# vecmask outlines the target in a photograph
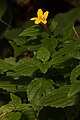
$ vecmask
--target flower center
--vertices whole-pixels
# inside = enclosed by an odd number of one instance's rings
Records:
[[[45,21],[45,20],[44,16],[40,16],[39,19],[43,21]]]

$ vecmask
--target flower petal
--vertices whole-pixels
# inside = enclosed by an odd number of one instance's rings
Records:
[[[34,17],[29,20],[36,20],[37,18],[38,17]]]
[[[47,10],[44,14],[44,18],[47,19],[49,12]]]
[[[47,20],[41,20],[42,23],[45,24],[47,23]]]
[[[37,14],[38,18],[39,18],[43,16],[43,12],[42,9],[38,9]]]
[[[37,18],[35,21],[35,24],[39,24],[41,21],[41,20]]]

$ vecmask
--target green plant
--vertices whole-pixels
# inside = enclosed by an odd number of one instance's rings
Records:
[[[63,14],[57,14],[54,18],[54,19],[49,20],[47,25],[45,25],[41,23],[41,25],[35,25],[30,20],[29,23],[23,28],[16,28],[14,29],[5,23],[8,26],[7,29],[3,30],[2,34],[1,39],[3,38],[7,39],[13,48],[14,50],[14,57],[7,58],[3,59],[0,59],[0,87],[1,93],[3,93],[9,95],[9,97],[8,102],[2,102],[2,98],[0,101],[0,119],[3,120],[14,120],[12,119],[19,120],[38,120],[46,118],[46,120],[65,120],[64,113],[67,119],[68,120],[73,120],[76,118],[80,111],[79,100],[80,102],[80,77],[79,79],[80,73],[80,37],[78,33],[80,28],[80,25],[74,26],[74,25],[76,21],[80,21],[80,8],[78,7],[77,7]],[[6,2],[4,1],[3,1],[0,8],[0,18],[2,23],[2,17],[5,13],[7,8]],[[45,111],[47,110],[45,109],[51,110],[52,108],[54,114],[52,117],[48,116],[48,117],[42,116],[43,112],[45,116],[44,110]],[[59,118],[56,118],[55,115],[60,113]],[[23,54],[23,56],[20,55]]]

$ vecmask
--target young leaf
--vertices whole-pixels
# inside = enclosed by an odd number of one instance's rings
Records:
[[[11,93],[10,94],[11,99],[14,104],[20,104],[21,103],[21,99],[17,96]]]

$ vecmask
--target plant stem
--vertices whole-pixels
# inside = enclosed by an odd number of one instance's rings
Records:
[[[12,29],[15,29],[7,23],[1,19],[0,20],[1,22],[7,26]]]
[[[73,30],[76,35],[78,39],[80,38],[74,26],[73,25]]]

